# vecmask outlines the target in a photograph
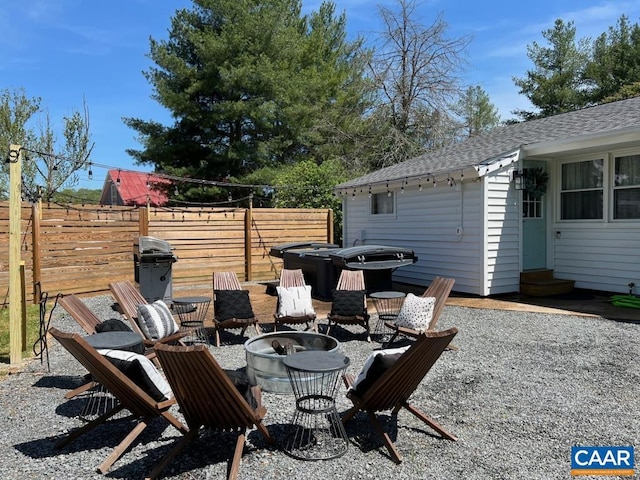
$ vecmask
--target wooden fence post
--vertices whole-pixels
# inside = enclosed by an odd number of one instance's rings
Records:
[[[41,262],[40,239],[41,215],[41,199],[37,203],[32,203],[32,263],[33,303],[37,305],[40,301],[41,287]]]
[[[148,236],[149,230],[149,209],[145,207],[141,207],[139,211],[139,236]]]
[[[333,211],[332,209],[328,209],[327,216],[327,243],[332,244],[334,241],[334,224]]]
[[[245,273],[246,281],[252,281],[252,198],[250,198],[249,203],[249,208],[245,209]]]
[[[22,323],[27,320],[22,318],[22,302],[23,294],[21,290],[20,271],[21,213],[21,177],[22,173],[21,164],[22,158],[20,145],[10,145],[9,160],[10,166],[9,170],[10,176],[9,193],[10,191],[9,236],[9,313],[10,320],[9,324],[10,342],[10,364],[20,363],[22,359],[22,348],[24,341],[22,337]]]

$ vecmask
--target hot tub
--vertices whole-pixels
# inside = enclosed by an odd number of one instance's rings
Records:
[[[251,383],[259,386],[266,392],[274,393],[289,394],[293,393],[283,360],[287,356],[276,353],[272,345],[273,340],[277,340],[282,346],[290,342],[295,352],[310,350],[321,350],[335,352],[340,351],[340,343],[334,338],[327,335],[310,332],[292,331],[283,331],[270,333],[250,338],[244,344],[247,365],[246,372]]]

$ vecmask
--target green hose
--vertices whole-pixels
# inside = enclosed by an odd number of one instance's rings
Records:
[[[628,308],[640,308],[640,298],[632,295],[614,295],[610,297],[611,303],[616,306]]]

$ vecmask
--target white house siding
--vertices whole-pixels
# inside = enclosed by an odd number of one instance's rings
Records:
[[[639,286],[633,291],[640,294],[640,227],[615,223],[588,226],[576,224],[556,223],[553,227],[552,237],[553,247],[554,277],[575,280],[575,287],[580,288],[612,292],[629,293],[628,283],[632,282]]]
[[[486,191],[485,195],[486,201],[486,229],[484,254],[486,266],[484,288],[479,294],[484,296],[504,293],[517,292],[519,288],[520,260],[520,225],[518,192],[510,187],[510,178],[508,170],[503,170],[484,177]]]
[[[355,197],[347,194],[343,203],[345,223],[344,247],[360,244],[379,244],[404,247],[414,250],[419,260],[414,265],[397,269],[392,276],[395,281],[426,287],[436,275],[456,278],[455,291],[474,294],[482,294],[483,260],[482,243],[483,227],[483,196],[482,181],[466,181],[451,188],[444,182],[440,182],[436,188],[424,186],[421,192],[416,185],[408,185],[403,193],[395,188],[396,202],[395,216],[369,215],[369,192],[357,193]]]

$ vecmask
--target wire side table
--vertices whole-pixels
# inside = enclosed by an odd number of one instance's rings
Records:
[[[296,398],[296,408],[288,434],[283,444],[284,451],[292,457],[303,460],[326,460],[339,457],[347,451],[348,443],[346,432],[335,407],[335,397],[340,377],[350,363],[349,358],[337,352],[315,351],[304,351],[289,355],[283,360]]]
[[[390,334],[385,327],[384,322],[391,321],[395,321],[404,301],[406,295],[404,292],[396,291],[381,291],[371,293],[370,296],[378,314],[378,320],[374,332],[375,338],[383,338],[386,334]]]
[[[172,299],[174,312],[178,315],[181,329],[186,330],[192,333],[191,341],[195,342],[201,342],[210,345],[207,333],[204,324],[211,301],[211,297],[201,296],[191,296],[189,297],[181,297]]]

